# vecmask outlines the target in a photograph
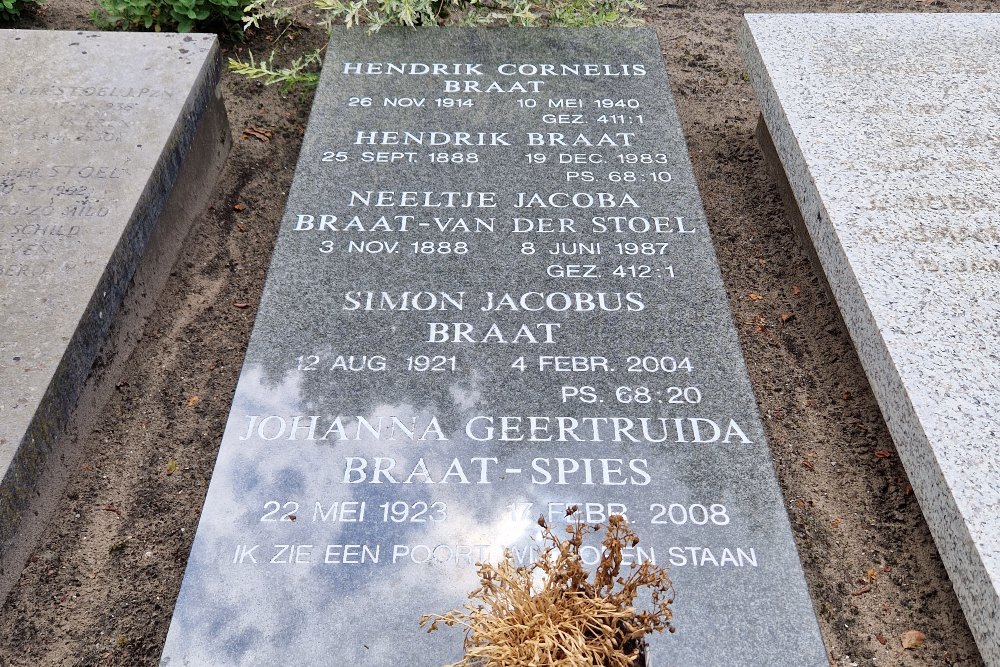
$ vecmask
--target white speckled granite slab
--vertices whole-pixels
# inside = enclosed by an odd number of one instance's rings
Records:
[[[797,15],[747,15],[740,44],[767,124],[808,230],[986,663],[1000,666],[1000,289],[1000,48],[1000,15]]]

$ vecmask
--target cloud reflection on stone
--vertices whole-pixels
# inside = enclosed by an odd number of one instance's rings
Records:
[[[303,408],[299,375],[290,372],[278,385],[268,383],[261,368],[249,363],[240,381],[180,599],[176,623],[184,624],[172,638],[183,637],[184,647],[172,646],[173,655],[184,655],[190,665],[208,665],[219,659],[218,647],[225,647],[227,664],[256,664],[279,651],[268,639],[278,627],[281,641],[296,645],[296,654],[324,665],[334,651],[339,660],[375,665],[394,664],[399,636],[417,637],[419,616],[462,606],[477,583],[474,564],[479,560],[497,561],[508,547],[517,546],[528,554],[532,535],[538,535],[537,517],[529,514],[515,519],[503,507],[511,501],[490,484],[475,484],[479,473],[465,472],[478,497],[469,503],[469,485],[436,483],[431,494],[427,479],[408,484],[345,484],[342,458],[376,456],[395,459],[404,471],[431,453],[453,456],[481,454],[482,444],[466,442],[461,431],[447,432],[448,442],[376,441],[345,417],[345,431],[359,434],[353,441],[263,440],[255,433],[247,439],[248,415],[297,415]],[[445,662],[461,655],[461,632],[439,632],[420,639],[428,652]],[[373,424],[393,416],[425,422],[432,414],[409,405],[380,404],[364,416]],[[474,408],[480,392],[455,385],[450,392],[461,412]],[[425,515],[394,522],[392,503],[429,508]],[[347,517],[357,518],[361,501],[364,505],[364,521],[323,521],[338,515],[332,504],[357,503]],[[435,502],[447,507],[443,514],[429,510]],[[399,603],[420,599],[420,605]]]

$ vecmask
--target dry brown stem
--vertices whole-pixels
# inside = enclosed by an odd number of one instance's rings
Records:
[[[474,603],[442,615],[426,614],[420,622],[434,632],[440,625],[465,627],[465,657],[449,667],[507,667],[514,664],[529,667],[634,667],[646,634],[674,630],[671,623],[672,586],[665,568],[648,562],[630,564],[627,575],[622,574],[625,548],[637,546],[639,540],[623,517],[612,516],[605,528],[601,558],[591,579],[580,554],[586,534],[601,529],[576,520],[567,527],[568,538],[562,540],[541,517],[538,522],[542,529],[543,547],[534,563],[518,567],[509,551],[498,564],[478,563],[479,587],[468,595]],[[643,589],[649,590],[651,605],[642,611],[636,610],[635,599]],[[574,518],[578,509],[571,506],[566,515]]]

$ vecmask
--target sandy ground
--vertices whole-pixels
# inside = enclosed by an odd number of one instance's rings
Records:
[[[776,467],[832,665],[977,666],[983,665],[854,351],[828,292],[812,271],[753,138],[758,109],[737,52],[736,37],[743,12],[814,11],[987,11],[999,9],[992,0],[655,0],[646,16],[658,32],[751,377],[766,425]],[[0,610],[0,666],[156,665],[221,437],[309,111],[309,97],[227,75],[222,84],[236,144],[206,212],[190,234],[140,342],[95,424],[63,457],[67,480],[52,514],[34,519],[41,537]],[[14,26],[35,29],[88,29],[93,0],[49,0],[47,10]],[[325,43],[323,31],[303,21],[284,42],[285,58]],[[241,45],[226,44],[226,54],[269,51],[275,33],[262,29]],[[927,635],[922,647],[903,650],[900,636],[911,629]],[[250,126],[274,132],[268,142],[243,135]],[[176,473],[166,474],[171,458],[180,464]]]

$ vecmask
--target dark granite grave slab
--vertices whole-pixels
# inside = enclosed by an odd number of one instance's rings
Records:
[[[192,203],[202,201],[206,183],[211,183],[229,144],[225,113],[217,93],[220,60],[214,35],[167,35],[5,30],[0,35],[4,63],[0,66],[0,257],[0,555],[9,544],[56,442],[71,424],[76,402],[138,269],[145,266],[142,279],[156,284],[169,257],[193,216]],[[170,199],[177,184],[182,183],[184,200]],[[168,217],[170,230],[158,233],[157,224]],[[143,256],[152,238],[157,250]],[[192,153],[198,165],[184,166]]]
[[[648,664],[685,667],[827,665],[738,343],[655,35],[651,30],[457,30],[337,32],[332,40],[255,328],[163,655],[164,665],[441,665],[462,655],[459,629],[427,635],[417,624],[422,614],[460,607],[476,582],[474,561],[497,558],[506,547],[526,555],[540,514],[558,523],[568,505],[579,504],[592,522],[623,510],[643,540],[627,557],[669,566],[676,590],[676,633],[651,639]]]

